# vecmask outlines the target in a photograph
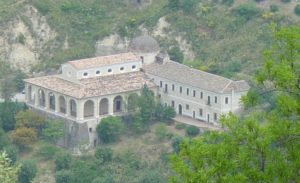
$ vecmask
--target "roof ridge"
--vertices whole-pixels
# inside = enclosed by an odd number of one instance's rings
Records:
[[[177,62],[172,60],[169,60],[174,63],[182,66],[187,67],[187,68],[197,72],[201,72],[202,73],[211,75],[217,77],[229,80],[229,81],[233,81],[233,80],[219,75],[208,72],[193,68],[183,64]]]
[[[67,61],[70,62],[74,63],[73,62],[88,60],[91,59],[104,58],[108,57],[112,57],[120,55],[131,54],[135,56],[137,56],[132,52],[125,52],[121,53],[113,54],[111,55],[99,56],[86,58],[74,60]]]

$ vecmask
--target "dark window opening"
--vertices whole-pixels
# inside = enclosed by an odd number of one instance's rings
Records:
[[[111,71],[112,73],[112,69],[108,69],[109,74]]]
[[[97,72],[96,70],[96,74],[100,74],[100,73],[99,69]]]
[[[217,103],[217,96],[215,96],[215,103]]]
[[[187,95],[189,95],[189,90],[188,87],[186,93],[187,91]]]
[[[199,109],[199,116],[203,116],[203,109]]]
[[[196,95],[196,91],[194,89],[193,91],[193,97],[197,96]]]
[[[186,104],[186,110],[189,110],[189,106],[190,105]]]
[[[82,76],[87,76],[89,74],[86,72],[82,74],[84,75]]]
[[[229,100],[227,96],[225,99],[225,104],[229,104],[228,103]]]

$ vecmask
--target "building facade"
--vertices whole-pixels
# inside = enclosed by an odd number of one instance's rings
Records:
[[[66,63],[61,66],[61,74],[27,79],[25,80],[26,102],[28,106],[45,114],[57,117],[63,119],[68,122],[69,134],[69,141],[76,137],[78,139],[74,144],[86,143],[92,146],[97,144],[97,140],[96,127],[101,119],[109,115],[123,115],[128,113],[128,109],[127,105],[133,97],[140,94],[142,87],[146,84],[160,99],[163,104],[171,106],[175,109],[177,114],[186,116],[217,125],[220,115],[230,112],[236,112],[242,108],[240,101],[241,96],[245,95],[249,89],[249,85],[244,81],[235,81],[219,76],[187,67],[187,66],[171,61],[167,55],[159,52],[157,44],[153,39],[146,36],[140,36],[131,47],[131,52],[93,58],[71,61]]]

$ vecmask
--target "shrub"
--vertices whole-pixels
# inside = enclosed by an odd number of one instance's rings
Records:
[[[35,129],[31,128],[22,127],[17,129],[11,134],[12,141],[16,144],[21,147],[27,147],[32,144],[37,140],[37,134]]]
[[[187,126],[183,123],[177,123],[175,127],[175,128],[179,130],[187,128],[185,127]]]
[[[178,46],[175,46],[173,47],[169,50],[168,51],[169,57],[170,55],[170,60],[176,61],[177,62],[182,63],[184,59],[184,56],[181,50]]]
[[[116,142],[119,137],[123,129],[123,124],[121,120],[121,118],[117,117],[110,116],[106,118],[103,118],[99,124],[97,126],[96,130],[101,141],[105,143]]]
[[[280,2],[287,3],[291,2],[291,0],[280,0],[282,1]]]
[[[57,172],[56,173],[56,178],[55,176],[56,182],[57,183],[73,183],[74,175],[70,170],[62,170]]]
[[[165,139],[167,135],[167,129],[165,124],[162,123],[158,125],[155,130],[155,133],[158,139],[159,140],[161,141]]]
[[[44,145],[40,147],[37,153],[39,155],[46,159],[52,159],[60,150],[59,148],[53,145]]]
[[[186,135],[189,136],[193,137],[199,134],[200,132],[199,128],[194,126],[190,126],[186,128]]]
[[[102,164],[108,162],[110,162],[112,159],[113,153],[112,149],[108,148],[98,147],[100,148],[97,148],[95,152],[95,156],[99,163]]]
[[[18,152],[19,150],[16,146],[12,145],[8,145],[10,146],[6,146],[5,145],[4,150],[7,154],[8,158],[10,159],[13,164],[17,161]]]
[[[180,144],[182,143],[183,139],[183,138],[179,136],[176,136],[172,138],[172,144],[173,150],[175,153],[179,153],[180,149]]]
[[[294,9],[295,14],[299,16],[300,16],[300,4],[297,4]]]
[[[36,175],[37,171],[37,169],[36,165],[33,161],[27,160],[23,162],[19,173],[19,177],[18,178],[20,183],[30,183]]]
[[[256,5],[252,3],[248,3],[246,4],[242,4],[235,8],[237,9],[233,10],[237,13],[236,14],[246,19],[247,20],[249,20],[258,15],[260,11],[256,6]]]
[[[270,11],[273,12],[277,12],[279,9],[278,5],[275,4],[271,4],[270,7]]]
[[[72,162],[72,158],[70,154],[66,152],[59,152],[61,153],[57,153],[55,156],[55,160],[56,170],[58,171],[63,169],[67,169],[70,168],[71,162]]]

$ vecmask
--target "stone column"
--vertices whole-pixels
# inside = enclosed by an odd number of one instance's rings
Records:
[[[108,109],[108,113],[109,115],[113,115],[113,111],[114,107],[113,109],[114,104],[113,106],[114,102],[113,99],[114,101],[114,96],[113,98],[112,96],[108,98],[109,102],[108,100],[109,104]]]
[[[45,99],[45,108],[46,110],[50,110],[50,101],[49,92],[48,91],[44,91]]]
[[[98,120],[99,116],[99,98],[95,98],[97,99],[93,100],[94,102],[94,114],[95,118],[97,118]]]
[[[60,109],[58,108],[60,107],[59,104],[59,96],[55,94],[54,93],[55,99],[55,113],[58,113]]]
[[[66,112],[65,110],[66,113],[65,114],[67,117],[71,116],[70,111],[70,109],[69,98],[65,97],[65,108]]]
[[[84,119],[84,115],[83,112],[84,114],[83,107],[84,109],[83,105],[84,105],[82,101],[78,100],[75,100],[75,101],[77,105],[76,104],[77,110],[77,120],[83,120]]]
[[[37,106],[38,106],[39,102],[39,98],[38,89],[37,87],[32,87],[32,89],[34,92],[34,105]]]

